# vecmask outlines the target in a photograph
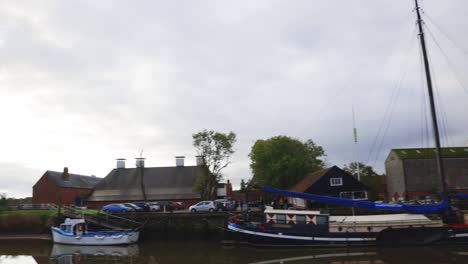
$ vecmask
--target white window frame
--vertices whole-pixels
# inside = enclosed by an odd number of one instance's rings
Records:
[[[337,178],[330,178],[330,186],[341,186],[343,185],[343,181],[341,177]]]

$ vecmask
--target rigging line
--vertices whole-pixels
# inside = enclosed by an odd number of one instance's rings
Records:
[[[428,31],[429,35],[440,51],[444,57],[450,70],[452,71],[452,73],[460,86],[468,95],[468,89],[463,83],[459,77],[456,70],[455,71],[455,67],[446,53],[439,44],[430,30],[426,25],[427,33]]]
[[[450,139],[448,131],[448,120],[443,101],[440,92],[439,86],[437,81],[438,79],[435,70],[435,65],[432,60],[430,56],[428,56],[429,63],[434,66],[431,69],[431,74],[433,77],[433,81],[435,93],[436,102],[438,103],[438,107],[436,110],[441,122],[439,123],[443,142],[447,148],[450,144]]]
[[[424,84],[425,84],[425,77],[423,65],[424,65],[422,51],[420,49],[420,73],[421,83],[420,81],[422,93],[423,95],[421,99],[422,99],[423,104],[424,124],[424,128],[425,136],[423,140],[424,140],[424,146],[422,147],[429,147],[430,137],[431,137],[430,133],[429,124],[429,119],[427,114],[428,110],[427,102],[426,98],[428,97],[426,88]]]
[[[403,81],[405,79],[408,72],[408,68],[404,74],[404,75],[400,80],[399,84],[398,85],[397,96],[396,96],[390,112],[388,121],[383,131],[384,131],[376,152],[375,153],[375,158],[373,162],[372,161],[372,166],[375,167],[375,165],[380,155],[380,152],[382,148],[386,136],[391,123],[394,111],[396,108],[397,103],[400,93]]]
[[[337,101],[343,94],[342,91],[346,89],[343,88],[349,88],[349,83],[348,85],[344,85],[340,86],[342,88],[337,90],[333,97],[329,97],[331,98],[324,104],[320,107],[318,113],[324,113],[327,107],[331,106],[333,102]],[[318,121],[322,121],[324,116],[323,114],[320,114],[318,119],[316,120]]]
[[[462,52],[468,55],[468,51],[467,51],[464,49],[459,45],[451,38],[448,35],[440,26],[439,27],[437,23],[425,12],[423,12],[423,16],[425,16],[430,23],[440,32],[445,36],[445,38],[449,40],[452,44],[454,46]]]
[[[427,112],[426,99],[426,94],[424,84],[425,83],[423,65],[423,57],[422,52],[419,48],[420,62],[420,90],[421,94],[420,99],[420,104],[421,110],[420,108],[421,113],[420,117],[421,125],[421,148],[425,148],[426,146],[426,140],[429,136],[427,132],[428,130],[427,115],[426,110]]]
[[[388,122],[387,120],[386,124],[384,119],[384,123],[382,136],[379,143],[378,141],[377,143],[377,148],[375,152],[375,156],[371,164],[374,166],[380,157],[384,142],[392,121],[393,119],[393,114],[396,108],[397,102],[399,97],[403,82],[405,80],[408,73],[409,67],[409,52],[408,55],[408,60],[405,68],[401,78],[400,79],[397,85],[397,90],[396,95],[394,99],[391,103],[391,105],[388,117]],[[410,52],[416,43],[417,42],[412,42],[413,46],[412,44],[410,51],[409,49]],[[412,37],[414,37],[414,32]],[[416,31],[416,26],[415,29]]]
[[[445,110],[445,107],[441,98],[437,83],[436,84],[436,91],[440,105],[440,110],[443,118],[442,123],[443,121],[442,125],[445,126],[446,132],[448,134],[446,134],[449,145],[453,145],[453,141],[449,133],[449,123],[447,113]],[[447,55],[441,47],[430,30],[426,27],[427,31],[428,31],[431,38],[436,45],[444,56],[447,62],[447,64],[451,69],[451,63]],[[455,77],[459,83],[460,84],[461,84],[457,77],[454,70],[451,71],[454,73]]]
[[[380,124],[376,134],[372,142],[370,150],[368,156],[366,160],[366,164],[370,162],[376,147],[378,146],[379,137],[380,137],[387,119],[388,118],[389,118],[391,108],[394,103],[395,98],[399,92],[398,88],[401,82],[401,79],[394,88],[391,95],[389,103],[388,103],[382,120]],[[410,52],[413,48],[415,42],[413,40],[414,37],[417,29],[417,25],[415,24],[412,32],[410,36],[408,47],[405,55],[404,66],[404,71],[406,71],[409,66],[409,57]]]

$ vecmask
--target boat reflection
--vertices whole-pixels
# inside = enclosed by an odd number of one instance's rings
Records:
[[[84,263],[91,259],[98,258],[122,258],[122,259],[139,256],[139,248],[137,244],[128,245],[124,246],[88,246],[70,245],[54,244],[51,253],[50,258],[53,262],[63,264],[73,264]]]
[[[389,248],[391,247],[368,249],[366,251],[344,252],[332,252],[328,253],[323,251],[300,256],[290,256],[250,262],[250,264],[271,264],[280,263],[282,264],[291,263],[362,263],[420,263],[430,264],[431,263],[468,263],[468,251],[453,250],[455,248],[447,248],[443,247],[433,247]]]

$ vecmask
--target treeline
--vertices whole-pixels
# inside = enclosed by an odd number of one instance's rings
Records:
[[[308,173],[323,169],[326,165],[324,160],[326,156],[325,150],[311,139],[303,141],[287,136],[282,135],[264,139],[256,140],[251,149],[249,155],[251,162],[250,166],[253,177],[247,180],[242,179],[240,186],[242,191],[255,186],[258,187],[265,185],[283,189],[288,189],[297,183]],[[234,145],[236,141],[236,135],[234,132],[224,133],[213,131],[204,130],[192,135],[193,141],[193,145],[197,151],[197,154],[203,157],[207,171],[200,174],[195,185],[195,190],[201,194],[203,198],[209,198],[211,194],[215,191],[215,187],[223,178],[222,170],[231,163],[230,158],[234,151]],[[344,170],[356,177],[359,173],[362,182],[371,187],[372,191],[379,193],[383,187],[380,180],[373,176],[379,176],[372,167],[364,164],[353,162],[344,166]]]

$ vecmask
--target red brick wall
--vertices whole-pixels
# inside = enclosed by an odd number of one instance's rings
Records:
[[[92,191],[91,189],[77,188],[72,188],[58,187],[55,182],[44,176],[33,186],[33,192],[32,203],[50,203],[59,204],[67,206],[75,203],[76,199],[78,196],[82,198],[82,200],[90,195]]]

